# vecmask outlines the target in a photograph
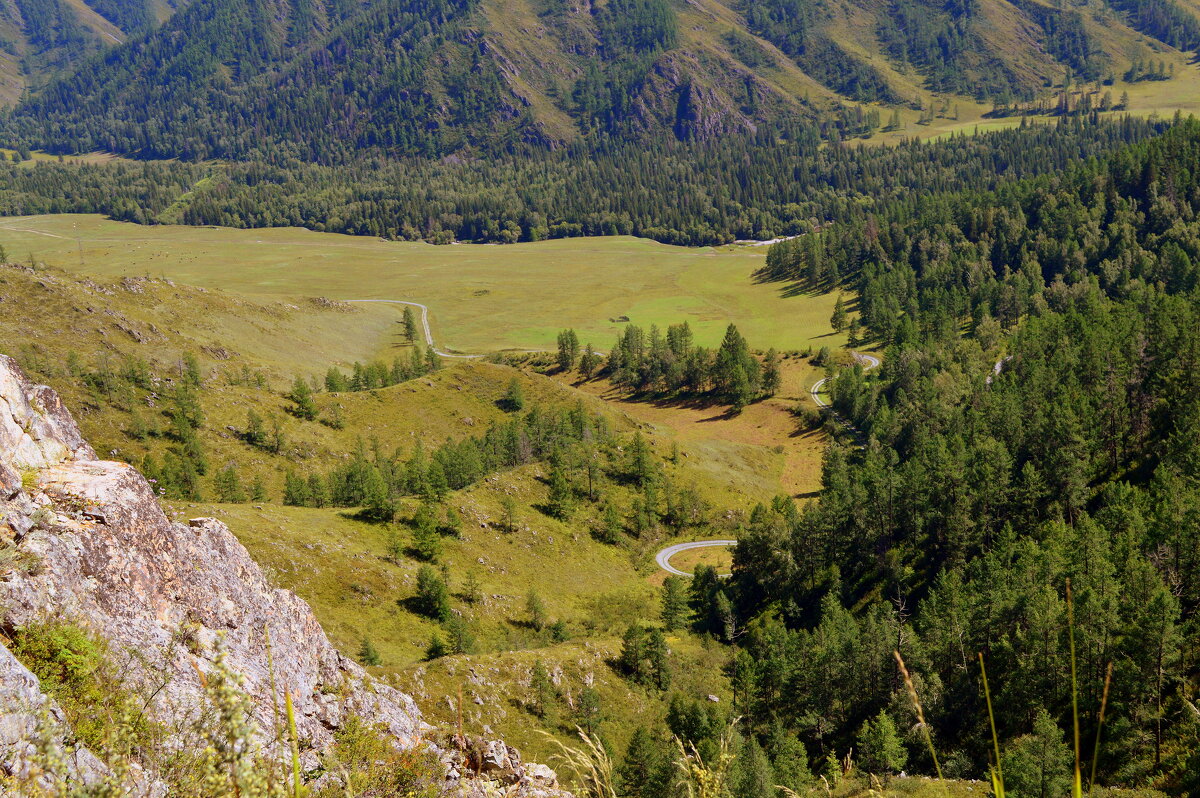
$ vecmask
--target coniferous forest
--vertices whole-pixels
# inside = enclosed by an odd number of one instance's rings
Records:
[[[1074,118],[1001,132],[958,136],[934,145],[915,141],[895,147],[827,146],[810,126],[713,142],[631,144],[609,139],[603,145],[475,161],[366,159],[356,165],[163,163],[87,165],[64,163],[0,164],[0,213],[11,215],[75,212],[103,213],[123,221],[245,227],[301,226],[316,230],[405,240],[511,242],[578,236],[635,235],[678,245],[715,245],[741,239],[768,239],[816,230],[832,221],[866,220],[878,204],[894,200],[897,206],[967,186],[987,191],[1015,179],[1056,171],[1162,132],[1166,124],[1132,118],[1113,121]],[[795,265],[770,262],[765,278],[790,277]],[[836,280],[822,270],[823,283]]]
[[[1021,181],[994,193],[953,195],[868,219],[830,250],[859,286],[865,323],[887,346],[879,373],[843,370],[833,386],[834,406],[863,432],[867,443],[835,446],[826,454],[821,498],[800,513],[787,501],[757,508],[737,548],[732,582],[717,589],[736,607],[738,654],[733,675],[746,713],[768,742],[777,726],[797,732],[811,751],[842,751],[884,713],[915,723],[895,667],[893,649],[921,676],[920,693],[945,769],[979,773],[990,755],[977,652],[986,659],[1000,738],[1062,745],[1052,722],[1070,726],[1072,613],[1084,740],[1095,738],[1109,664],[1112,683],[1099,768],[1110,782],[1135,783],[1161,776],[1172,789],[1192,795],[1200,786],[1192,685],[1200,668],[1197,517],[1200,324],[1196,293],[1199,126],[1188,121],[1160,137],[1058,176]],[[1005,770],[1020,773],[1022,748],[1017,745]],[[889,312],[872,303],[899,300]]]

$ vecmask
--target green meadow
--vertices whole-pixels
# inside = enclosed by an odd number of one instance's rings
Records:
[[[434,245],[314,232],[292,228],[246,230],[176,226],[143,226],[112,221],[96,215],[56,215],[0,219],[0,240],[13,260],[36,261],[94,277],[153,276],[238,294],[276,297],[323,296],[335,299],[403,299],[427,304],[437,345],[464,352],[553,347],[557,331],[573,326],[584,340],[605,351],[626,320],[644,326],[690,321],[701,344],[717,345],[728,321],[736,322],[753,346],[798,349],[813,344],[842,344],[842,338],[831,335],[828,321],[837,295],[783,297],[780,284],[757,284],[752,276],[765,260],[766,247],[682,248],[630,237],[565,239],[513,245]]]

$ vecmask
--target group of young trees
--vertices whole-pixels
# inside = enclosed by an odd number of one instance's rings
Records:
[[[166,409],[167,429],[153,428],[153,434],[167,438],[170,442],[160,461],[150,453],[146,454],[140,465],[143,475],[155,485],[162,496],[173,499],[200,500],[203,492],[200,478],[209,472],[209,462],[198,434],[204,423],[204,415],[200,402],[200,392],[203,382],[198,362],[192,354],[185,354],[180,360],[178,372],[170,388],[168,405]],[[133,410],[131,426],[132,436],[136,438],[143,429],[140,412]]]
[[[604,364],[603,372],[617,385],[639,392],[700,396],[707,395],[740,410],[752,401],[771,396],[778,390],[780,379],[778,356],[772,348],[761,361],[752,354],[746,341],[733,324],[729,325],[721,345],[715,352],[695,345],[689,323],[668,326],[665,337],[654,324],[648,333],[636,325],[628,325],[615,342]]]
[[[323,380],[324,389],[331,393],[373,390],[397,384],[426,375],[440,369],[442,365],[441,359],[433,348],[423,348],[418,342],[414,341],[407,361],[398,356],[394,358],[390,367],[384,361],[378,360],[365,364],[355,361],[349,376],[333,365],[327,371]]]
[[[1125,81],[1130,83],[1149,80],[1168,80],[1174,77],[1176,67],[1172,62],[1169,66],[1161,59],[1156,62],[1138,58],[1133,60],[1129,68],[1123,76]]]
[[[586,379],[590,379],[597,371],[599,367],[603,362],[603,357],[595,351],[590,343],[586,345],[581,354],[579,339],[574,329],[567,329],[559,333],[557,341],[557,364],[561,370],[568,371],[578,366],[580,374]]]
[[[583,481],[596,479],[598,466],[588,466],[584,452],[605,445],[612,435],[606,418],[587,412],[580,403],[566,409],[533,407],[503,422],[495,423],[483,434],[448,442],[428,453],[420,442],[406,454],[399,449],[386,453],[377,439],[368,446],[361,442],[350,458],[324,475],[314,472],[304,476],[293,474],[288,483],[293,489],[285,490],[284,503],[305,506],[363,507],[367,514],[389,519],[394,515],[396,500],[402,496],[415,496],[429,502],[441,502],[450,491],[461,489],[496,471],[539,461],[551,460]]]
[[[631,681],[659,690],[668,690],[671,680],[671,672],[669,660],[669,650],[663,630],[655,627],[648,628],[636,623],[629,626],[624,636],[619,661],[620,667]]]
[[[423,565],[418,569],[415,595],[408,603],[416,612],[442,624],[442,630],[433,632],[425,657],[430,660],[449,655],[474,653],[476,644],[474,633],[470,625],[461,614],[452,611],[448,572],[440,573],[429,565]],[[468,583],[464,587],[464,598],[470,604],[478,601],[478,588],[471,586],[472,575],[468,575]]]
[[[1077,89],[1066,88],[1054,94],[1043,96],[1031,101],[1022,102],[1005,98],[997,100],[986,116],[993,117],[1055,115],[1061,117],[1090,117],[1096,112],[1105,112],[1117,110],[1128,110],[1130,101],[1128,91],[1123,89],[1118,99],[1114,99],[1112,89],[1104,88],[1098,83],[1093,86],[1082,86]]]
[[[660,724],[637,726],[615,769],[618,794],[635,798],[660,798],[669,794],[679,777],[680,745],[685,753],[694,751],[702,761],[723,770],[727,793],[742,798],[767,798],[778,793],[778,784],[798,792],[814,784],[808,754],[799,738],[781,724],[775,724],[767,735],[759,737],[752,725],[731,722],[744,709],[741,704],[728,708],[711,700],[673,692],[667,700],[667,710]],[[626,632],[618,665],[627,678],[649,690],[660,692],[670,689],[671,659],[665,633],[688,627],[701,634],[711,634],[709,614],[715,595],[723,595],[722,581],[711,568],[702,565],[687,588],[676,576],[664,581],[662,596],[662,630],[634,624]],[[869,726],[864,729],[868,752],[894,753],[901,740],[893,727],[890,738],[885,727],[878,734]],[[835,786],[843,771],[840,761],[824,769]],[[873,772],[891,772],[886,765],[895,763],[894,758]]]
[[[126,355],[118,360],[104,353],[93,367],[87,367],[73,351],[66,358],[65,369],[67,376],[79,380],[97,405],[109,404],[127,413],[124,435],[144,445],[155,439],[167,442],[159,457],[148,451],[136,463],[161,497],[197,501],[206,494],[203,477],[210,474],[210,462],[199,434],[206,420],[200,401],[204,382],[197,357],[184,352],[167,372],[160,372],[138,355]],[[232,488],[227,468],[214,475],[213,482],[217,495],[245,496],[240,486]],[[39,359],[33,356],[29,361],[32,368],[39,368]],[[257,482],[252,491],[258,493],[262,485]]]
[[[75,381],[93,407],[118,413],[120,432],[132,446],[114,446],[110,453],[137,466],[162,499],[192,501],[212,500],[233,503],[265,500],[268,490],[261,473],[256,471],[248,476],[236,460],[214,463],[202,437],[206,431],[205,396],[212,378],[206,378],[196,355],[185,350],[168,363],[149,361],[137,353],[111,354],[103,349],[91,364],[73,350],[56,364],[28,346],[19,352],[23,367],[60,387],[62,380]],[[281,452],[284,437],[277,418],[270,419],[270,426],[251,409],[244,440],[267,451]],[[254,373],[246,366],[241,374],[229,377],[239,383],[265,388],[262,373]]]

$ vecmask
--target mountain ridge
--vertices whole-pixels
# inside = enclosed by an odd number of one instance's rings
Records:
[[[695,0],[613,0],[588,6],[564,0],[389,0],[374,4],[285,2],[269,8],[260,0],[196,0],[155,29],[144,32],[21,103],[13,112],[12,135],[54,152],[108,151],[157,158],[346,162],[364,152],[387,156],[440,156],[461,151],[498,153],[615,139],[713,139],[731,135],[786,135],[794,125],[819,127],[826,136],[854,136],[890,126],[889,109],[920,109],[923,116],[951,115],[961,102],[1006,105],[1085,83],[1112,85],[1135,64],[1154,64],[1160,78],[1190,69],[1184,49],[1200,46],[1200,20],[1193,9],[1170,0],[1089,4],[1065,10],[1033,0],[941,4],[916,0],[884,4],[866,0],[836,6],[821,0]]]

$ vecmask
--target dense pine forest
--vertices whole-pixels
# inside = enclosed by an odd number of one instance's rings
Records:
[[[915,141],[894,147],[827,146],[811,127],[792,128],[776,139],[767,134],[713,142],[664,142],[651,147],[611,142],[595,152],[583,146],[545,154],[487,160],[368,160],[356,166],[166,163],[83,165],[38,162],[34,165],[0,164],[0,214],[96,212],[131,222],[260,227],[287,226],[405,240],[509,242],[587,235],[636,235],[680,245],[708,245],[805,233],[834,220],[866,219],[878,203],[910,201],[968,186],[987,191],[1014,179],[1055,171],[1162,132],[1166,124],[1132,118],[1115,121],[1076,118],[928,144]],[[818,282],[831,284],[850,272],[839,255],[822,258]],[[775,254],[763,279],[790,278],[798,267]]]
[[[882,341],[902,343],[953,338],[965,318],[976,331],[994,324],[1008,330],[1022,318],[1045,307],[1057,308],[1091,284],[1110,296],[1121,298],[1137,286],[1160,286],[1176,294],[1196,287],[1194,231],[1189,227],[1198,201],[1193,191],[1197,124],[1189,119],[1167,134],[1082,166],[997,188],[994,192],[913,195],[881,205],[859,218],[815,236],[774,246],[764,276],[821,285],[832,279],[849,279],[859,290],[862,322]]]
[[[790,737],[796,734],[816,760],[842,758],[852,746],[887,770],[934,768],[915,731],[920,726],[892,653],[898,650],[909,665],[944,772],[965,776],[986,770],[991,751],[977,651],[987,666],[1008,786],[1019,794],[1059,795],[1069,792],[1073,644],[1085,757],[1090,761],[1103,700],[1107,718],[1097,763],[1100,783],[1157,784],[1184,795],[1200,790],[1194,686],[1199,671],[1196,513],[1200,324],[1196,292],[1199,124],[1187,121],[1164,135],[1058,176],[1023,180],[992,193],[966,193],[898,206],[857,226],[833,249],[861,287],[864,318],[888,346],[878,374],[844,369],[833,384],[834,407],[864,433],[866,445],[834,445],[825,456],[822,496],[799,513],[786,499],[758,508],[741,534],[730,584],[697,579],[691,591],[699,625],[739,648],[732,670],[740,713],[782,771],[796,768]],[[871,304],[876,296],[898,297],[893,325]]]

